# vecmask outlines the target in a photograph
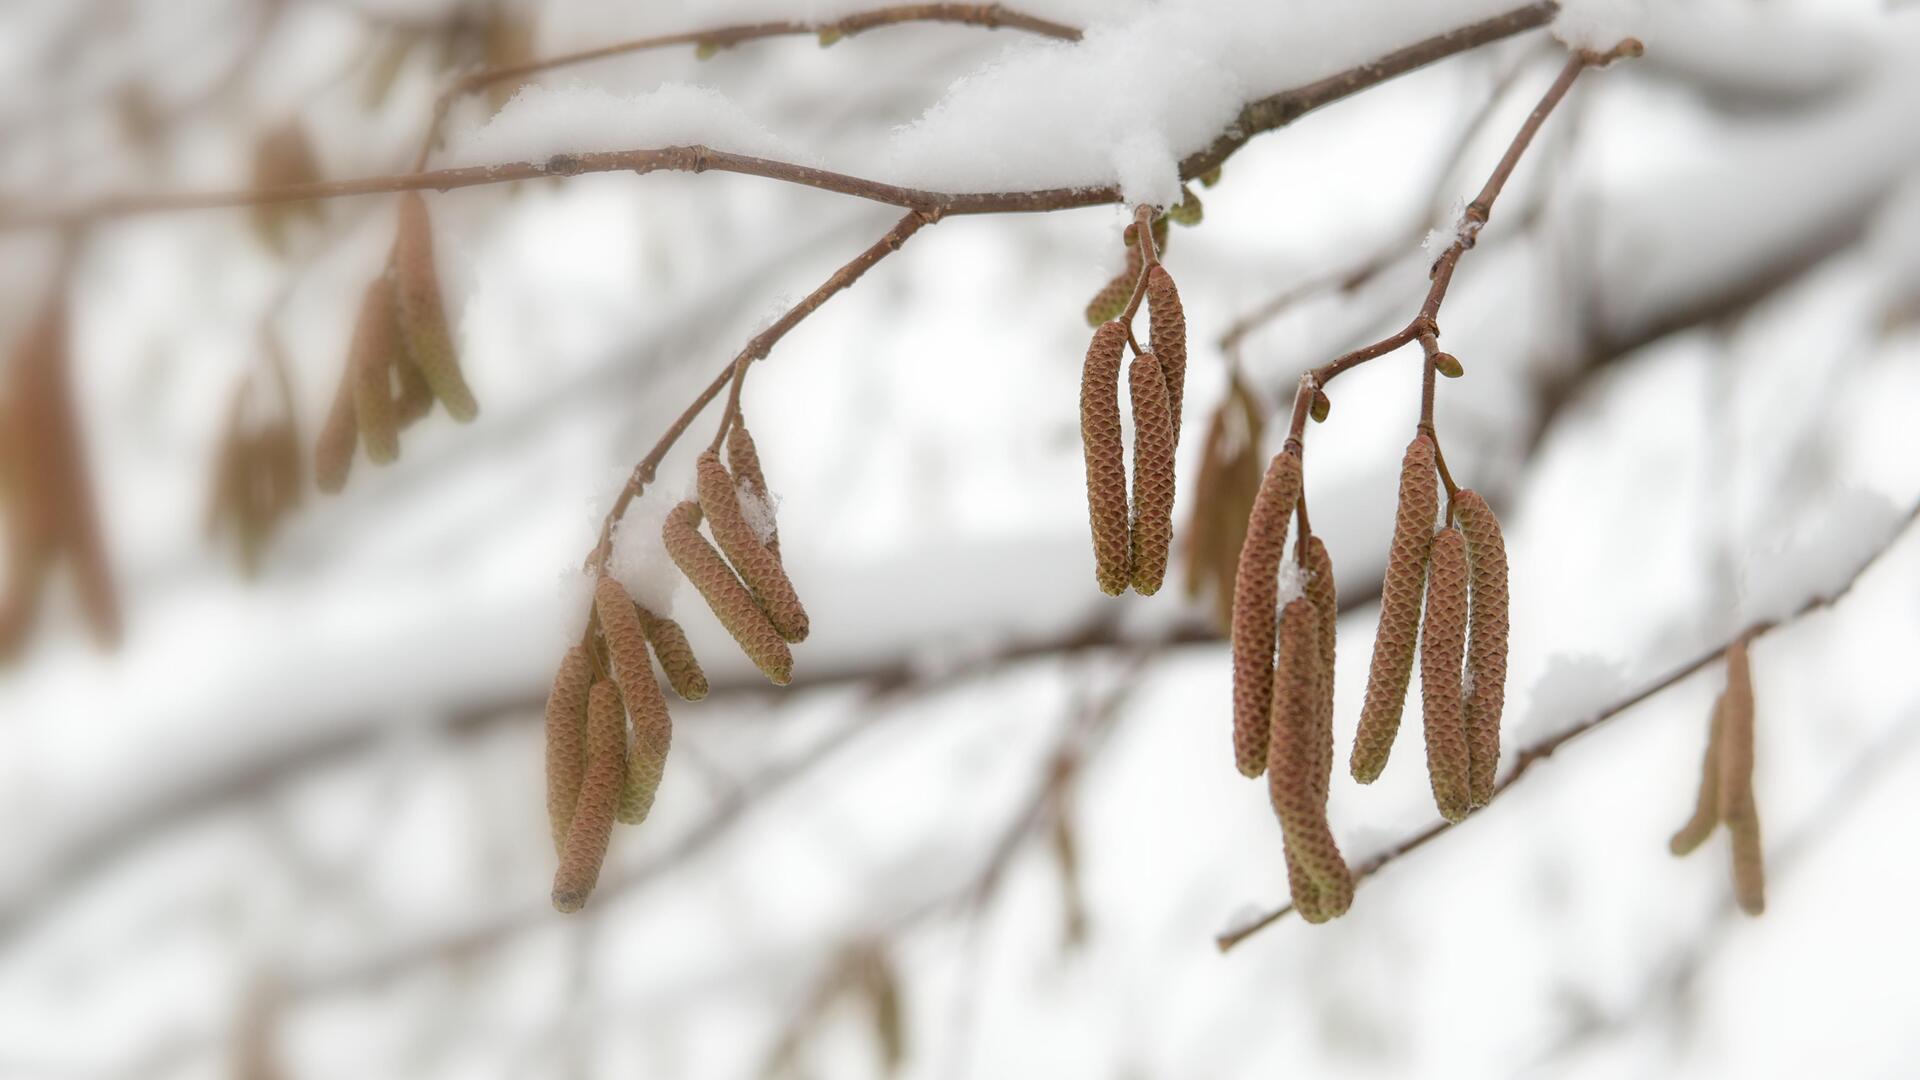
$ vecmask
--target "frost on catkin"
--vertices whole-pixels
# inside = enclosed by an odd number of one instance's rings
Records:
[[[1132,522],[1130,531],[1132,587],[1143,596],[1155,594],[1163,583],[1171,545],[1175,487],[1174,431],[1171,424],[1166,383],[1155,354],[1149,353],[1134,357],[1128,372],[1135,432]]]
[[[1113,596],[1125,592],[1131,579],[1131,567],[1126,478],[1118,396],[1119,369],[1128,331],[1118,322],[1107,322],[1095,332],[1086,355],[1081,392],[1081,420],[1091,529],[1099,588]]]
[[[545,710],[547,805],[556,853],[563,854],[569,826],[581,788],[586,765],[586,713],[592,676],[591,663],[584,648],[576,644],[564,657],[556,673]]]
[[[1162,265],[1155,265],[1147,274],[1146,296],[1150,317],[1151,350],[1162,368],[1172,425],[1172,441],[1177,446],[1180,434],[1185,375],[1187,362],[1186,323],[1177,289],[1171,276]]]
[[[1385,767],[1398,729],[1408,688],[1418,634],[1426,566],[1438,505],[1433,441],[1423,434],[1412,440],[1403,459],[1396,521],[1383,581],[1381,611],[1362,712],[1350,761],[1351,774],[1361,783],[1372,783]]]
[[[1670,839],[1670,849],[1677,857],[1689,854],[1708,838],[1720,821],[1720,788],[1724,742],[1723,734],[1726,696],[1723,692],[1715,701],[1712,711],[1707,744],[1703,759],[1700,783],[1695,808],[1691,817]]]
[[[669,617],[655,615],[636,603],[636,612],[663,670],[676,694],[684,700],[695,701],[703,699],[709,693],[709,684],[681,626]]]
[[[772,521],[771,510],[773,499],[762,470],[756,445],[743,420],[737,419],[727,437],[728,467],[739,485],[769,508],[768,534],[764,545],[775,555],[779,555],[779,543],[776,523]]]
[[[1454,498],[1455,511],[1466,542],[1471,581],[1467,665],[1470,689],[1466,698],[1466,724],[1470,758],[1470,786],[1473,806],[1485,805],[1492,797],[1499,759],[1509,640],[1509,579],[1504,541],[1497,518],[1484,498],[1470,489],[1461,489]]]
[[[791,681],[792,659],[790,648],[717,551],[697,531],[701,510],[693,501],[682,501],[668,514],[662,532],[664,545],[679,570],[693,583],[715,615],[764,675],[778,686]]]
[[[626,732],[618,694],[611,683],[601,681],[591,687],[587,711],[585,771],[551,894],[554,906],[563,913],[581,910],[596,884],[614,823],[626,769]]]
[[[1300,451],[1291,447],[1272,458],[1256,497],[1236,571],[1231,634],[1234,670],[1234,746],[1237,768],[1248,777],[1259,777],[1267,765],[1269,724],[1273,693],[1278,568],[1283,555],[1289,523],[1301,491],[1302,480]]]
[[[435,260],[431,223],[423,197],[417,192],[402,193],[399,204],[399,227],[393,255],[401,331],[409,358],[451,416],[460,422],[471,421],[477,414],[477,405],[461,371],[445,311]]]
[[[716,542],[782,638],[789,642],[803,641],[809,632],[809,620],[779,559],[763,544],[741,510],[739,490],[714,451],[703,452],[696,465],[698,500]]]
[[[1754,700],[1747,644],[1744,638],[1730,647],[1726,655],[1727,681],[1723,722],[1721,768],[1719,791],[1720,814],[1731,835],[1735,898],[1744,913],[1757,916],[1764,911],[1764,861],[1759,823],[1752,785],[1754,762]]]
[[[1282,826],[1290,866],[1297,865],[1314,887],[1308,897],[1295,896],[1296,906],[1309,921],[1323,921],[1343,913],[1351,903],[1352,878],[1327,825],[1325,794],[1313,774],[1320,758],[1315,736],[1322,692],[1322,619],[1312,600],[1303,596],[1290,601],[1280,615],[1278,633],[1278,662],[1273,681],[1267,773],[1270,798]]]
[[[1470,754],[1465,723],[1462,672],[1468,616],[1468,570],[1465,540],[1459,529],[1447,528],[1434,535],[1431,546],[1431,570],[1427,592],[1425,621],[1420,640],[1423,715],[1430,782],[1437,807],[1448,821],[1461,821],[1471,809]]]
[[[392,283],[382,275],[367,287],[359,312],[348,361],[353,387],[353,402],[359,430],[369,460],[377,464],[389,463],[399,456],[398,431],[392,388],[392,372],[398,344],[394,327]]]

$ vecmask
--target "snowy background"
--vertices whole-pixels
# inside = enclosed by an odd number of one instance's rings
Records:
[[[1320,928],[1286,919],[1222,956],[1213,935],[1286,899],[1279,833],[1261,785],[1238,778],[1229,748],[1229,663],[1200,600],[1103,596],[1093,587],[1076,416],[1085,302],[1119,265],[1119,208],[940,221],[795,330],[748,382],[745,405],[780,504],[781,545],[815,627],[785,692],[760,682],[689,589],[677,605],[717,692],[675,708],[675,752],[652,820],[617,833],[602,887],[580,916],[552,912],[538,707],[579,616],[576,568],[630,465],[741,343],[889,227],[897,211],[747,176],[591,175],[430,195],[449,301],[481,418],[462,428],[438,414],[407,433],[397,466],[357,467],[344,495],[308,500],[249,582],[201,534],[215,443],[234,383],[257,364],[263,316],[287,344],[308,441],[332,396],[359,292],[391,242],[391,198],[336,200],[276,258],[234,210],[133,217],[89,230],[75,272],[75,380],[129,631],[118,653],[91,647],[60,578],[45,627],[0,679],[0,1077],[753,1077],[774,1062],[817,1077],[880,1075],[885,1057],[865,987],[890,970],[902,1012],[899,1074],[912,1077],[1915,1076],[1920,809],[1920,538],[1901,536],[1844,601],[1757,642],[1758,795],[1771,875],[1765,917],[1733,913],[1723,838],[1677,861],[1665,841],[1691,810],[1717,664],[1568,745],[1485,811],[1365,883],[1349,916]],[[1522,166],[1459,274],[1442,321],[1468,377],[1441,385],[1437,417],[1454,475],[1496,500],[1515,573],[1508,756],[1849,576],[1920,494],[1920,6],[1868,0],[1673,1],[1640,22],[1648,57],[1582,78]],[[695,140],[954,190],[1111,181],[1151,199],[1246,99],[1311,80],[1512,3],[1032,0],[1020,9],[1090,29],[1079,46],[961,25],[883,28],[821,48],[807,37],[619,57],[543,75],[490,122],[484,96],[456,107],[435,166]],[[0,213],[110,192],[244,187],[257,132],[299,113],[331,178],[406,171],[443,78],[434,43],[485,9],[430,0],[29,0],[0,6]],[[1301,369],[1400,326],[1426,287],[1420,238],[1475,191],[1565,54],[1537,30],[1342,101],[1241,149],[1167,253],[1193,328],[1179,523],[1227,366],[1216,341],[1236,319],[1300,283],[1391,256],[1364,288],[1315,292],[1239,342],[1249,379],[1279,403]],[[1345,595],[1378,588],[1399,459],[1419,406],[1416,349],[1341,378],[1330,422],[1309,432],[1308,486]],[[538,55],[732,22],[861,11],[852,0],[553,1],[530,9]],[[1415,723],[1373,787],[1335,775],[1331,820],[1356,862],[1433,822]],[[0,331],[17,338],[48,284],[47,236],[0,233]],[[1337,741],[1351,740],[1376,611],[1364,605],[1341,622]],[[367,106],[369,67],[407,42],[385,100]],[[129,137],[128,94],[162,117],[157,141]],[[691,456],[674,455],[660,487],[690,487]]]

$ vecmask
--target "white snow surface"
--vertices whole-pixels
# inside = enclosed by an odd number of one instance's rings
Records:
[[[637,601],[657,615],[669,615],[681,576],[665,549],[660,535],[667,515],[681,498],[657,488],[645,493],[631,504],[616,529],[608,569]]]
[[[1562,0],[1561,9],[1551,26],[1551,31],[1556,38],[1572,48],[1599,52],[1609,50],[1627,37],[1645,39],[1648,20],[1648,5],[1646,0]]]
[[[531,84],[520,89],[489,121],[456,131],[440,164],[453,167],[546,160],[563,153],[587,153],[697,144],[720,150],[810,164],[811,157],[774,136],[716,89],[673,82],[640,94],[623,94],[576,82],[559,87]]]
[[[1741,586],[1742,622],[1787,619],[1811,599],[1834,596],[1892,537],[1903,517],[1889,500],[1876,493],[1856,489],[1839,492],[1818,506],[1809,508],[1791,537],[1762,547],[1751,554],[1743,571]]]
[[[1597,656],[1586,654],[1560,654],[1549,657],[1545,670],[1533,686],[1525,719],[1513,731],[1514,740],[1521,746],[1529,746],[1553,737],[1625,697],[1631,690],[1621,665]]]

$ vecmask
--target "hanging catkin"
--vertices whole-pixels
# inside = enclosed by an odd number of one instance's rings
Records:
[[[1154,353],[1136,356],[1128,369],[1135,433],[1132,522],[1130,532],[1132,588],[1141,595],[1155,594],[1163,584],[1172,538],[1172,520],[1175,496],[1174,433],[1171,424],[1166,380]]]
[[[1372,783],[1384,769],[1398,729],[1409,684],[1417,640],[1426,567],[1438,506],[1433,442],[1422,433],[1411,442],[1403,458],[1396,520],[1383,582],[1381,612],[1361,716],[1350,761],[1351,774],[1361,783]]]
[[[552,903],[561,912],[579,911],[597,883],[615,819],[626,768],[626,740],[625,725],[617,691],[609,681],[592,685],[587,710],[585,770],[553,886]]]
[[[477,404],[462,374],[445,311],[435,260],[431,223],[423,197],[417,192],[405,192],[399,199],[399,228],[392,258],[400,325],[408,356],[455,421],[467,422],[477,416]]]
[[[1720,821],[1720,789],[1724,743],[1724,720],[1726,696],[1723,692],[1714,702],[1695,809],[1691,817],[1670,840],[1670,849],[1676,857],[1689,854],[1708,838]]]
[[[586,715],[592,676],[591,662],[585,648],[576,644],[565,655],[556,673],[545,710],[547,805],[556,854],[563,854],[569,826],[580,791],[586,765]]]
[[[1171,421],[1172,441],[1177,447],[1180,436],[1185,374],[1187,363],[1186,324],[1180,299],[1173,279],[1163,266],[1156,264],[1147,273],[1146,296],[1150,317],[1150,336],[1152,352],[1160,364],[1164,377]]]
[[[776,685],[785,685],[791,680],[792,658],[788,645],[715,549],[697,531],[701,510],[693,501],[683,501],[670,512],[663,527],[663,543],[676,565],[696,587],[712,611],[762,673]]]
[[[1249,518],[1261,481],[1263,467],[1258,458],[1260,440],[1264,427],[1258,404],[1237,374],[1232,377],[1227,396],[1214,412],[1208,428],[1191,516],[1182,537],[1186,594],[1197,600],[1209,587],[1214,591],[1214,618],[1223,633],[1230,632],[1234,577]]]
[[[1451,526],[1434,535],[1431,546],[1431,569],[1427,591],[1425,623],[1419,640],[1424,726],[1430,782],[1438,810],[1449,821],[1461,821],[1471,809],[1470,754],[1465,723],[1462,672],[1468,616],[1469,574],[1464,536]]]
[[[757,499],[766,507],[768,535],[764,545],[778,557],[779,547],[777,524],[773,519],[773,497],[763,474],[756,445],[744,422],[744,418],[738,418],[727,437],[728,466],[738,484],[751,497]]]
[[[1254,503],[1236,572],[1232,621],[1232,641],[1234,672],[1234,746],[1237,768],[1249,778],[1261,775],[1268,762],[1268,738],[1273,695],[1278,567],[1283,554],[1290,520],[1300,496],[1302,481],[1300,450],[1290,446],[1272,458]]]
[[[1100,588],[1111,596],[1123,593],[1131,581],[1130,548],[1125,462],[1118,398],[1118,377],[1127,335],[1125,325],[1108,321],[1095,332],[1086,355],[1081,390],[1081,420],[1092,539],[1096,561],[1096,577]]]
[[[1307,545],[1305,596],[1311,603],[1319,622],[1318,642],[1320,649],[1319,666],[1316,674],[1318,694],[1313,715],[1313,727],[1309,734],[1314,754],[1309,770],[1322,805],[1329,797],[1333,750],[1333,724],[1338,603],[1330,555],[1319,536],[1310,535],[1304,538]]]
[[[645,820],[660,781],[671,740],[671,724],[665,700],[653,670],[645,630],[632,601],[619,581],[611,576],[602,576],[596,584],[595,609],[616,683],[632,727],[632,743],[617,815],[622,823],[637,824]]]
[[[809,630],[809,620],[778,557],[763,544],[741,511],[739,490],[714,451],[702,452],[696,466],[698,496],[701,510],[718,545],[783,639],[795,643],[805,640]]]
[[[1471,805],[1484,806],[1492,797],[1500,753],[1501,727],[1507,666],[1509,627],[1508,565],[1500,525],[1486,499],[1470,489],[1461,489],[1454,497],[1455,512],[1465,538],[1470,570],[1470,608],[1467,660],[1466,726],[1470,758]]]
[[[383,465],[396,459],[399,451],[392,384],[392,374],[398,343],[395,332],[393,286],[385,275],[375,279],[366,289],[358,316],[348,360],[353,386],[353,401],[360,434],[370,462]]]
[[[1764,911],[1764,863],[1760,829],[1752,783],[1755,756],[1754,745],[1754,699],[1747,643],[1744,637],[1728,649],[1726,656],[1727,680],[1723,721],[1722,771],[1719,781],[1720,816],[1727,825],[1731,839],[1735,899],[1745,914],[1757,916]]]
[[[350,470],[358,439],[358,424],[354,400],[355,376],[353,366],[350,362],[344,371],[329,411],[317,437],[314,453],[314,474],[317,489],[324,493],[336,493],[342,490]]]
[[[709,691],[709,684],[681,626],[669,617],[655,615],[636,602],[635,609],[658,660],[676,694],[685,701],[700,701]]]
[[[1311,921],[1324,921],[1345,911],[1351,900],[1351,876],[1327,827],[1325,799],[1312,773],[1320,755],[1314,738],[1322,686],[1321,618],[1312,601],[1303,596],[1289,602],[1280,615],[1278,633],[1279,656],[1273,684],[1267,777],[1271,802],[1280,821],[1288,856],[1314,885],[1301,914]]]

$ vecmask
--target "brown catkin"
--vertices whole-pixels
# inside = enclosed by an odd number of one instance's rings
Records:
[[[636,613],[658,660],[676,694],[684,700],[695,701],[703,699],[709,693],[709,684],[681,626],[672,618],[655,615],[636,603]]]
[[[685,500],[670,512],[663,527],[663,543],[678,568],[693,583],[722,624],[766,677],[778,686],[791,681],[792,652],[766,616],[715,549],[696,531],[700,516],[698,504]]]
[[[739,485],[753,497],[761,500],[768,510],[770,534],[764,545],[776,555],[780,554],[777,524],[772,519],[772,496],[763,473],[756,445],[743,420],[737,418],[727,437],[728,467]]]
[[[435,395],[418,368],[402,347],[394,365],[399,388],[392,401],[397,423],[404,428],[424,417],[431,409]]]
[[[1126,262],[1124,268],[1097,292],[1087,306],[1085,313],[1089,325],[1096,327],[1116,319],[1124,312],[1140,277],[1144,259],[1135,240],[1135,227],[1129,224],[1121,231]]]
[[[1726,823],[1732,840],[1732,858],[1735,898],[1743,912],[1756,916],[1764,912],[1764,856],[1752,781],[1755,757],[1754,740],[1754,700],[1747,643],[1743,638],[1728,649],[1726,656],[1727,678],[1723,724],[1719,802],[1721,819]]]
[[[1164,266],[1156,264],[1147,273],[1146,297],[1150,316],[1150,336],[1152,352],[1159,361],[1164,377],[1171,421],[1173,443],[1177,446],[1180,436],[1185,374],[1187,363],[1186,321],[1175,282]]]
[[[632,743],[616,818],[623,823],[637,824],[645,820],[662,777],[671,739],[671,720],[650,659],[644,625],[623,585],[612,576],[602,576],[596,584],[595,609],[616,683],[632,726]]]
[[[1700,783],[1695,808],[1691,817],[1670,840],[1670,849],[1677,857],[1689,854],[1708,838],[1720,821],[1720,789],[1724,740],[1723,735],[1726,697],[1724,693],[1715,700],[1711,715],[1708,739],[1703,758]]]
[[[1509,591],[1508,568],[1503,536],[1496,516],[1484,498],[1470,489],[1462,489],[1454,496],[1455,513],[1466,542],[1470,571],[1470,606],[1467,658],[1468,683],[1465,704],[1465,720],[1469,747],[1471,801],[1474,806],[1484,806],[1492,797],[1499,762],[1509,639]]]
[[[1290,521],[1301,492],[1302,479],[1300,451],[1289,446],[1271,460],[1254,503],[1236,570],[1231,634],[1234,671],[1234,747],[1237,768],[1247,777],[1259,777],[1268,764],[1268,740],[1273,693],[1276,628],[1277,575]]]
[[[1431,546],[1431,569],[1427,591],[1425,620],[1420,639],[1420,660],[1425,737],[1430,782],[1437,807],[1448,821],[1461,821],[1471,809],[1470,755],[1465,724],[1462,673],[1468,616],[1469,574],[1464,536],[1458,529],[1449,527],[1434,535]]]
[[[1172,539],[1175,492],[1175,451],[1165,379],[1155,354],[1136,355],[1128,370],[1135,434],[1132,519],[1130,533],[1132,587],[1143,596],[1159,591],[1165,576]]]
[[[1395,526],[1382,587],[1381,613],[1361,715],[1350,762],[1351,775],[1362,784],[1377,779],[1387,762],[1401,720],[1417,641],[1426,568],[1438,503],[1433,442],[1422,433],[1413,440],[1404,454]]]
[[[1313,736],[1321,697],[1322,621],[1312,601],[1303,596],[1290,601],[1280,614],[1278,634],[1279,659],[1273,682],[1267,774],[1270,798],[1283,829],[1286,850],[1314,887],[1302,914],[1321,921],[1339,915],[1351,902],[1351,876],[1327,827],[1325,798],[1312,774],[1319,755]]]
[[[354,397],[355,374],[351,362],[344,371],[328,414],[317,437],[314,453],[314,474],[317,489],[324,493],[336,493],[342,490],[350,470],[358,439],[358,427]]]
[[[462,423],[477,416],[477,405],[461,371],[445,311],[435,261],[431,222],[423,197],[416,191],[400,195],[398,233],[394,249],[393,273],[396,281],[400,324],[408,356],[451,416]]]
[[[585,771],[554,882],[551,901],[560,912],[580,911],[597,882],[615,819],[626,770],[626,732],[618,694],[610,682],[597,682],[591,688],[587,710]]]
[[[556,854],[563,854],[569,826],[581,788],[586,766],[586,713],[592,678],[591,661],[584,647],[576,645],[566,653],[556,673],[545,710],[547,805]]]
[[[779,558],[767,549],[746,519],[741,509],[739,489],[714,450],[702,453],[697,462],[697,491],[701,510],[718,545],[784,641],[803,642],[809,631],[809,619]]]
[[[1101,590],[1111,595],[1123,594],[1132,579],[1124,449],[1118,399],[1118,378],[1128,330],[1119,322],[1107,322],[1095,332],[1086,355],[1081,390],[1081,420],[1092,540],[1096,559],[1096,577]]]
[[[1307,545],[1305,594],[1319,620],[1319,667],[1316,674],[1318,691],[1310,736],[1315,756],[1310,765],[1312,778],[1323,803],[1329,795],[1333,748],[1333,724],[1338,606],[1336,587],[1330,555],[1319,536],[1311,535],[1304,538]]]
[[[383,275],[374,280],[364,293],[348,360],[353,386],[354,407],[360,434],[370,461],[380,465],[395,460],[399,452],[392,383],[396,346],[392,283]]]

